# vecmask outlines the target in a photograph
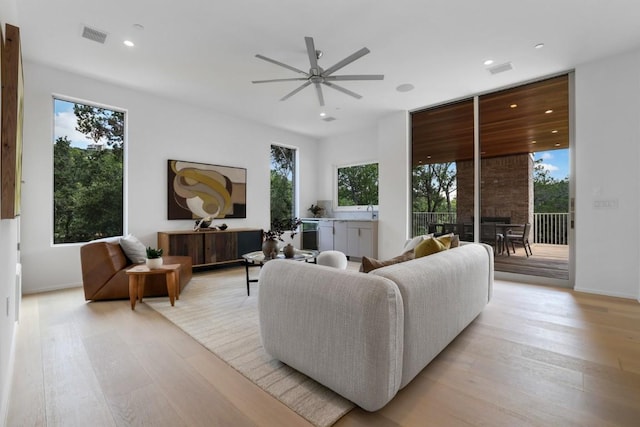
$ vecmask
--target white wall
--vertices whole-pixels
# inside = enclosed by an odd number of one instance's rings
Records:
[[[167,221],[167,159],[175,159],[247,168],[247,219],[220,219],[231,227],[250,227],[269,228],[270,144],[275,142],[300,148],[300,207],[308,206],[316,200],[316,140],[215,112],[57,70],[27,61],[25,70],[24,179],[23,190],[22,242],[22,258],[24,275],[23,288],[26,293],[62,288],[81,284],[79,245],[52,246],[51,242],[52,212],[52,138],[53,114],[52,93],[122,108],[127,111],[128,125],[127,153],[128,231],[136,235],[147,245],[156,245],[156,232],[162,230],[191,229],[193,221]]]
[[[640,299],[640,217],[639,213],[640,119],[640,50],[580,66],[576,70],[576,219],[576,290],[636,299]],[[595,201],[617,201],[618,208],[605,209],[593,207]]]
[[[19,239],[19,219],[2,219],[0,223],[0,425],[4,425],[6,420],[9,393],[13,364],[16,328],[15,316],[19,303],[16,296],[16,265],[19,261],[17,247]],[[16,0],[0,0],[0,23],[3,35],[6,23],[18,26]]]
[[[409,235],[410,202],[410,191],[411,181],[409,177],[410,170],[409,131],[409,116],[407,112],[398,112],[390,115],[381,120],[378,125],[379,181],[379,191],[380,205],[379,212],[378,255],[380,259],[388,259],[400,254],[406,240]]]
[[[334,177],[335,171],[335,167],[345,165],[357,163],[366,163],[379,161],[378,145],[378,132],[376,128],[372,127],[328,138],[322,139],[318,145],[319,150],[318,155],[318,200],[332,200],[334,195],[334,189],[335,181]]]

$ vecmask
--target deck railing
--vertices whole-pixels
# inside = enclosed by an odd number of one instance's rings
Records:
[[[568,245],[568,213],[534,213],[533,232],[533,243],[564,245]],[[428,225],[432,223],[456,223],[456,212],[414,212],[412,216],[413,235],[424,234],[428,233]]]
[[[540,243],[562,245],[568,245],[568,225],[569,213],[534,213],[533,234],[533,243]]]

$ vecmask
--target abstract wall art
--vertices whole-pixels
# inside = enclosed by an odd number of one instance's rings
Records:
[[[168,160],[168,219],[196,219],[208,217],[215,218],[246,218],[246,194],[247,172],[245,168],[225,166],[176,160]]]

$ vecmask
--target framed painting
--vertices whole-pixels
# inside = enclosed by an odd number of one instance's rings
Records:
[[[19,28],[7,23],[6,28],[6,38],[2,44],[1,53],[1,73],[2,91],[1,95],[2,109],[0,138],[1,142],[1,185],[0,218],[5,219],[15,218],[20,212],[22,168],[23,87],[23,78]]]
[[[242,168],[168,159],[168,219],[197,219],[209,217],[213,219],[232,218],[246,218],[246,196],[247,170]]]

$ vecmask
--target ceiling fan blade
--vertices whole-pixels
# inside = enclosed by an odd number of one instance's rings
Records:
[[[317,61],[317,56],[315,47],[314,42],[312,37],[305,37],[305,41],[308,55],[311,68],[311,74],[315,75],[319,75],[319,69]]]
[[[318,82],[316,82],[315,85],[319,103],[322,108],[325,104],[324,103],[323,92],[322,94],[321,84]]]
[[[252,81],[252,83],[260,83],[275,82],[294,81],[301,81],[309,79],[306,77],[302,77],[300,78],[288,78],[278,79],[262,80]]]
[[[308,75],[308,73],[278,61],[264,56],[256,53],[255,57],[288,69],[301,74]]]
[[[289,98],[297,93],[311,84],[311,81],[307,81],[291,92],[280,99],[280,101],[283,101]]]
[[[357,99],[361,99],[363,97],[362,96],[356,93],[342,87],[338,85],[325,81],[322,83],[334,89],[344,93],[353,97]]]
[[[383,80],[385,75],[341,75],[339,76],[326,76],[324,80],[333,81],[339,81],[360,80]]]
[[[323,72],[323,76],[329,76],[334,72],[340,69],[370,52],[366,47],[364,47],[358,51],[342,60],[337,63]]]

